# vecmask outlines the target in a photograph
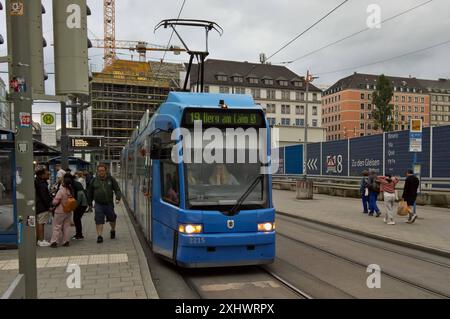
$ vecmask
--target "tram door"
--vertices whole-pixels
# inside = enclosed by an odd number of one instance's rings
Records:
[[[0,247],[3,244],[15,244],[17,241],[17,237],[16,216],[14,207],[15,202],[14,193],[15,192],[14,185],[14,179],[13,174],[14,170],[14,144],[5,146],[0,140],[0,144],[3,148],[0,149]],[[6,148],[11,146],[11,149]]]

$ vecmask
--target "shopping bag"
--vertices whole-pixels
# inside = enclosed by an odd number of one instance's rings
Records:
[[[405,216],[409,214],[410,213],[410,209],[407,203],[407,202],[402,199],[399,203],[398,209],[397,210],[397,214],[401,216]]]

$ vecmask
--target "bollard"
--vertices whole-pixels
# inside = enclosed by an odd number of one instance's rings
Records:
[[[313,181],[311,180],[297,180],[296,183],[296,199],[313,199]]]

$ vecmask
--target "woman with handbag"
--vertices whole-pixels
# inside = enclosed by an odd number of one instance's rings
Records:
[[[73,178],[70,174],[66,174],[63,179],[63,181],[53,201],[53,205],[56,207],[54,213],[54,217],[52,225],[53,226],[53,230],[50,247],[55,248],[57,247],[60,240],[61,236],[63,237],[63,246],[68,248],[71,235],[70,234],[72,215],[72,213],[75,209],[77,205],[74,192]]]
[[[396,199],[395,192],[395,188],[399,180],[395,177],[388,174],[386,176],[378,177],[378,181],[380,182],[381,186],[381,190],[383,191],[384,201],[386,209],[386,216],[383,221],[389,225],[395,225],[394,216],[394,204]]]

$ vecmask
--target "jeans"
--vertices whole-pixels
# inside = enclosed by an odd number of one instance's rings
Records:
[[[369,212],[373,214],[374,212],[378,214],[380,211],[377,205],[377,202],[378,192],[369,192]]]
[[[394,193],[390,193],[384,192],[384,201],[386,209],[387,217],[389,221],[394,221],[394,211],[395,195]]]
[[[76,230],[76,234],[75,236],[79,237],[83,236],[82,229],[82,224],[81,220],[87,207],[85,206],[78,206],[74,212],[73,220],[75,225]]]
[[[365,196],[364,192],[363,194],[362,192],[361,196],[363,207],[363,212],[367,214],[368,212],[369,196]]]

